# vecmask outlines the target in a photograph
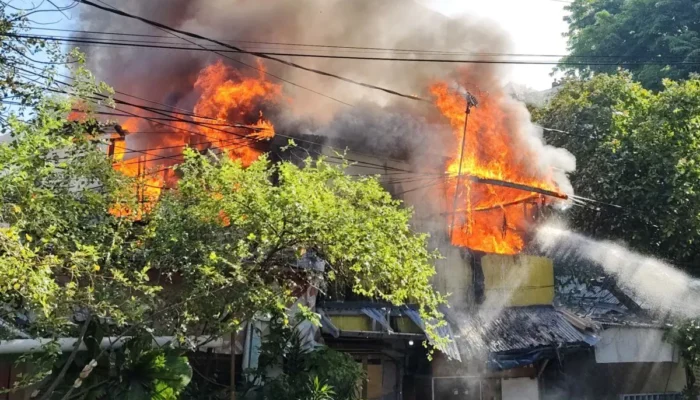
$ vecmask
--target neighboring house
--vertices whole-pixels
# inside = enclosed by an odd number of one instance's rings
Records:
[[[575,277],[563,276],[558,278],[557,303],[568,307],[576,314],[592,321],[600,327],[599,340],[592,351],[583,353],[562,364],[562,369],[546,371],[544,375],[545,391],[551,395],[545,399],[558,399],[563,392],[571,399],[679,399],[686,382],[685,370],[677,348],[664,339],[669,325],[654,318],[635,301],[633,293],[617,286],[613,280],[606,278],[584,282]]]
[[[388,400],[409,399],[415,398],[415,391],[425,391],[427,380],[421,377],[429,375],[430,364],[423,343],[427,338],[423,329],[424,323],[415,309],[407,306],[399,307],[374,302],[349,301],[345,302],[320,302],[317,309],[322,317],[322,330],[324,343],[332,348],[352,355],[354,359],[361,363],[367,375],[367,381],[363,383],[363,398]],[[438,348],[435,352],[458,358],[459,354],[453,341],[447,346]],[[445,338],[453,340],[450,327],[440,329],[440,334]]]

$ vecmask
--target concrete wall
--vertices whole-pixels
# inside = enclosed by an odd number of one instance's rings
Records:
[[[536,379],[526,378],[515,378],[513,379],[503,379],[501,382],[501,390],[502,400],[540,400],[538,381]]]
[[[679,356],[678,349],[664,340],[664,330],[656,328],[640,328],[618,327],[604,330],[600,335],[600,340],[595,347],[595,355],[597,363],[671,362],[679,362]]]

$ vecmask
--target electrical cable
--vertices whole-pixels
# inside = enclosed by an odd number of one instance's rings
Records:
[[[360,50],[363,52],[372,52],[377,51],[399,53],[413,53],[466,55],[481,56],[517,56],[552,57],[564,57],[570,55],[562,54],[534,54],[512,53],[469,52],[463,51],[432,50],[422,49],[411,49],[376,47],[348,46],[338,45],[328,45],[297,43],[281,42],[274,42],[243,40],[229,40],[217,39],[223,42],[234,43],[244,43],[270,45],[279,46],[276,48],[303,47],[326,49],[349,50]],[[65,32],[81,34],[91,34],[132,37],[172,39],[171,36],[114,32],[96,31],[52,28],[34,27],[28,27],[34,30]],[[591,56],[593,57],[608,58],[617,56],[611,55],[609,56]],[[583,57],[581,56],[572,56],[575,57]]]
[[[134,117],[145,119],[157,124],[179,130],[188,132],[192,134],[212,139],[212,137],[201,133],[180,128],[154,120],[151,118],[139,115],[114,107],[113,109],[129,114]],[[237,136],[251,140],[259,140],[244,135],[209,126],[205,123],[190,121],[180,118],[174,118],[178,122],[182,122],[192,124],[209,129]],[[123,104],[157,114],[167,116],[168,111],[162,112],[159,110],[151,107],[147,107],[123,101],[124,100],[114,99],[115,103]],[[70,95],[72,93],[62,90],[46,87],[47,90]],[[98,97],[88,97],[92,100],[107,100],[106,96],[97,93]],[[53,81],[70,87],[74,87],[71,84],[54,79]],[[251,127],[243,125],[238,126],[230,125],[225,125],[234,128],[244,128],[251,129]],[[35,75],[41,76],[46,79],[46,77],[26,70],[20,69],[25,72],[31,73]],[[261,131],[265,129],[257,129]]]
[[[636,62],[639,58],[617,61],[563,61],[513,60],[491,59],[461,59],[427,58],[385,57],[355,56],[322,54],[294,53],[241,51],[233,50],[220,50],[198,45],[200,48],[151,44],[119,42],[43,36],[4,33],[0,35],[3,36],[54,41],[65,43],[80,43],[97,45],[176,50],[201,51],[213,52],[218,55],[259,71],[290,84],[308,90],[313,90],[299,85],[272,74],[268,72],[227,56],[223,53],[266,54],[267,58],[276,60],[275,56],[348,60],[426,63],[482,64],[513,65],[555,65],[578,66],[623,66],[666,65],[688,65],[693,66],[700,65],[700,62],[677,61],[683,58],[665,59],[655,58]],[[339,79],[362,86],[383,91],[388,93],[415,100],[429,101],[416,96],[403,94],[387,89],[341,77]],[[629,56],[604,56],[598,57],[578,56],[583,59],[592,58],[626,58]],[[337,77],[335,74],[316,72],[326,76]],[[332,99],[346,105],[353,106],[341,100],[333,98]],[[328,97],[327,95],[314,91],[314,93]],[[299,65],[284,61],[289,65]],[[307,70],[318,71],[309,68],[303,67]]]

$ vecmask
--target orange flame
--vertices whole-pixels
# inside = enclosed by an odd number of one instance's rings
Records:
[[[448,220],[452,244],[480,251],[505,254],[517,254],[523,249],[525,242],[524,235],[538,208],[539,201],[544,201],[539,195],[520,190],[474,182],[471,177],[501,180],[556,191],[556,185],[533,166],[531,161],[536,159],[528,150],[520,132],[513,132],[513,128],[508,124],[508,116],[502,107],[503,95],[491,93],[479,99],[478,108],[472,108],[465,135],[464,130],[467,102],[464,97],[453,91],[444,83],[436,83],[430,87],[437,107],[451,125],[457,145],[446,166],[446,172],[450,179],[444,187],[449,209]],[[460,165],[460,146],[464,138],[464,147]],[[456,210],[451,204],[457,194]]]
[[[263,66],[259,63],[260,75],[256,78],[243,76],[240,72],[218,61],[202,70],[194,86],[201,91],[200,98],[194,108],[195,114],[217,119],[221,123],[239,123],[250,119],[252,115],[258,117],[257,122],[251,125],[258,129],[246,134],[236,133],[226,133],[214,126],[205,126],[198,130],[207,137],[198,137],[199,142],[212,142],[230,157],[234,159],[240,159],[244,165],[249,165],[262,153],[251,144],[256,140],[270,139],[275,136],[274,125],[269,121],[264,119],[259,107],[266,104],[275,103],[281,94],[281,86],[271,83],[265,79]],[[202,119],[202,123],[211,123],[211,121]]]
[[[141,142],[149,143],[149,147],[158,147],[154,149],[128,149],[125,140],[118,138],[114,138],[113,152],[114,168],[131,177],[138,178],[137,191],[143,210],[136,213],[140,216],[142,211],[147,211],[159,197],[163,189],[169,186],[169,167],[182,161],[182,152],[186,145],[202,150],[210,149],[234,159],[240,159],[244,165],[250,165],[262,152],[255,146],[259,141],[272,139],[275,134],[274,125],[263,117],[262,106],[273,104],[281,97],[281,86],[265,80],[263,65],[259,64],[260,73],[258,77],[247,77],[219,61],[202,69],[194,85],[201,95],[192,111],[199,116],[192,119],[197,123],[176,122],[173,126],[185,133],[189,132],[190,136],[174,134],[151,136]],[[129,118],[120,125],[129,132],[136,132],[141,121],[135,118]],[[115,207],[111,212],[116,215],[127,215],[130,211]],[[232,128],[233,124],[242,125],[245,130]],[[187,115],[176,115],[180,118],[189,119]],[[155,142],[158,146],[151,146]]]

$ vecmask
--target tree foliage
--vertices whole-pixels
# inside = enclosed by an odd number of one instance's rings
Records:
[[[576,0],[566,8],[571,14],[564,19],[570,24],[567,35],[570,54],[562,59],[561,69],[580,72],[585,78],[594,73],[615,73],[617,68],[616,63],[623,63],[645,87],[653,89],[663,89],[662,80],[666,78],[677,80],[688,78],[691,73],[700,71],[700,1],[694,0]],[[564,63],[593,63],[584,67],[567,65]]]
[[[188,150],[185,161],[179,168],[183,175],[176,190],[165,195],[150,216],[144,246],[147,250],[145,261],[152,269],[182,275],[187,282],[180,295],[193,296],[225,288],[214,301],[238,318],[247,315],[246,311],[284,305],[300,283],[306,284],[318,277],[319,271],[297,266],[297,261],[309,251],[328,262],[323,279],[345,283],[357,294],[398,304],[415,303],[421,307],[427,320],[438,318],[437,306],[444,300],[431,288],[430,280],[434,272],[431,262],[438,255],[427,250],[426,235],[413,233],[409,224],[411,211],[404,208],[386,192],[374,177],[354,179],[344,174],[343,169],[320,160],[310,160],[301,168],[289,162],[271,164],[265,157],[245,168],[238,162],[224,158],[216,161]],[[221,318],[222,309],[207,303],[202,309],[189,309],[180,316]]]
[[[269,330],[264,337],[257,367],[246,372],[247,384],[241,395],[244,400],[358,400],[361,396],[361,380],[365,376],[360,364],[347,355],[328,348],[312,348],[309,343],[304,343],[295,327],[284,322],[284,316],[278,315],[270,321]]]
[[[181,181],[145,211],[139,204],[137,192],[148,184],[146,178],[130,178],[115,170],[105,151],[105,129],[111,122],[96,120],[94,109],[113,106],[110,87],[96,82],[82,66],[82,55],[73,53],[70,83],[57,80],[57,68],[70,60],[58,48],[21,36],[36,9],[16,10],[1,2],[0,27],[0,126],[12,136],[0,144],[0,316],[3,328],[0,334],[15,337],[17,332],[36,338],[80,337],[92,350],[61,355],[56,342],[49,342],[43,352],[20,359],[38,367],[17,386],[34,385],[41,398],[103,398],[105,393],[122,393],[129,398],[176,398],[190,379],[180,351],[196,349],[192,336],[215,338],[239,329],[243,322],[262,312],[283,313],[303,287],[332,281],[348,286],[357,294],[398,304],[418,303],[432,335],[441,318],[438,307],[444,300],[430,285],[436,253],[428,251],[425,235],[413,232],[409,224],[412,212],[390,197],[375,178],[345,176],[344,167],[310,160],[300,167],[287,162],[273,164],[264,157],[247,168],[234,161],[188,150],[184,163],[176,169]],[[321,352],[308,356],[328,367],[325,376],[304,383],[321,399],[347,390],[337,384],[331,389],[334,354]],[[178,351],[150,348],[152,335],[178,337]],[[132,338],[122,350],[94,348],[107,335]],[[326,260],[325,270],[308,268],[298,262],[307,253]]]
[[[189,152],[179,170],[182,176],[177,188],[165,194],[148,215],[114,215],[108,211],[117,203],[135,208],[134,181],[117,174],[90,134],[83,131],[85,125],[65,122],[65,107],[37,107],[36,119],[12,122],[14,140],[0,146],[0,169],[11,172],[0,174],[1,220],[10,225],[0,231],[0,266],[4,279],[0,299],[4,305],[2,317],[38,337],[76,336],[80,323],[77,314],[109,322],[111,331],[129,335],[146,328],[158,335],[217,335],[234,330],[259,311],[286,309],[298,287],[324,279],[345,282],[360,294],[401,304],[409,302],[420,304],[427,319],[440,317],[436,309],[443,299],[430,287],[433,254],[426,249],[426,236],[413,233],[408,223],[411,213],[386,193],[374,178],[352,179],[342,169],[319,161],[309,161],[303,169],[286,162],[271,164],[264,158],[245,169],[239,162]],[[296,263],[305,252],[314,252],[329,262],[326,272],[303,268]]]
[[[571,177],[575,192],[579,195],[619,206],[575,207],[570,213],[576,228],[595,237],[613,240],[624,240],[637,249],[679,263],[697,263],[700,245],[700,94],[700,79],[691,79],[681,83],[665,81],[663,90],[656,93],[645,89],[627,74],[599,75],[590,80],[570,80],[545,109],[537,111],[536,116],[542,125],[564,131],[551,133],[547,140],[550,144],[568,149],[577,157],[577,170]]]
[[[684,361],[684,365],[686,373],[686,384],[683,394],[685,399],[695,399],[700,394],[696,385],[697,378],[694,373],[700,366],[700,321],[696,320],[689,320],[678,324],[672,329],[667,334],[666,340],[672,343],[680,349],[680,354]]]

